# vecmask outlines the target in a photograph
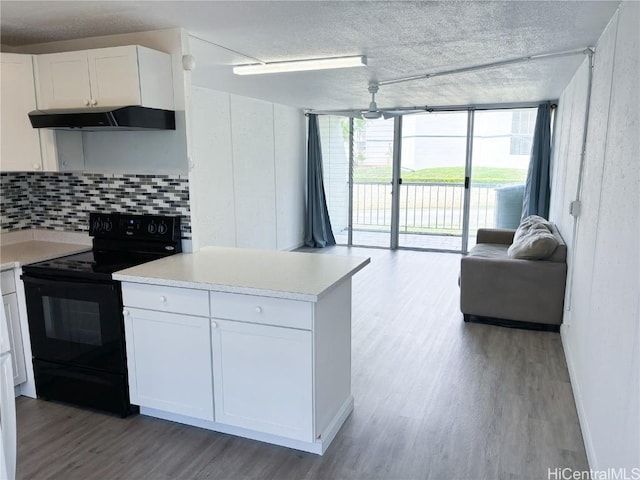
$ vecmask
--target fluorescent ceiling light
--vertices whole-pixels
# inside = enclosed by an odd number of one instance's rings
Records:
[[[340,57],[290,61],[276,62],[261,64],[256,64],[237,66],[233,67],[233,73],[239,75],[266,74],[270,73],[291,72],[328,69],[345,68],[352,67],[367,66],[366,56],[349,56],[347,57]]]

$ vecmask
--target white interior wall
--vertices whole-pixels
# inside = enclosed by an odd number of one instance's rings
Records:
[[[231,95],[231,128],[236,219],[236,241],[238,247],[276,249],[277,230],[276,221],[274,153],[275,146],[273,104],[260,100],[235,95]]]
[[[235,205],[233,187],[233,170],[230,115],[230,99],[228,93],[192,86],[190,95],[191,105],[189,112],[190,133],[189,138],[192,168],[189,180],[193,246],[194,250],[206,245],[227,246],[236,246]]]
[[[201,87],[193,86],[191,90],[191,105],[189,110],[190,134],[190,154],[193,167],[190,173],[190,192],[194,249],[209,245],[288,250],[302,245],[304,234],[304,187],[305,183],[304,118],[301,111],[297,109]]]
[[[584,100],[587,88],[587,70],[583,64],[565,90],[560,100],[554,161],[551,219],[557,223],[570,248],[567,310],[561,332],[591,469],[624,468],[640,468],[640,195],[639,96],[638,91],[640,39],[636,30],[640,21],[640,2],[624,1],[597,44],[594,69],[586,153],[582,175],[582,211],[576,222],[568,215],[569,201],[575,198],[579,172],[575,169],[580,160],[576,147],[581,141],[584,122]]]
[[[305,146],[306,132],[306,122],[300,110],[275,103],[274,107],[275,171],[276,210],[277,226],[277,250],[289,250],[297,248],[302,245],[304,237],[306,178],[306,150]]]
[[[128,45],[140,45],[172,54],[174,98],[176,115],[176,131],[157,131],[93,132],[81,133],[84,149],[85,171],[104,173],[116,172],[121,173],[157,173],[186,174],[188,169],[186,137],[185,102],[185,73],[182,66],[182,55],[189,53],[186,31],[179,29],[164,30],[95,37],[23,46],[18,49],[20,53],[40,54]]]

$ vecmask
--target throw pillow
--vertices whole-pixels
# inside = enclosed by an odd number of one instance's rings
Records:
[[[517,242],[526,235],[532,230],[542,229],[551,232],[551,224],[547,220],[542,217],[535,215],[531,215],[522,220],[522,221],[516,230],[514,237],[513,243]]]
[[[554,235],[546,229],[538,227],[530,229],[528,233],[516,241],[509,247],[508,252],[509,257],[518,259],[539,260],[544,259],[552,255],[558,245],[558,241]]]

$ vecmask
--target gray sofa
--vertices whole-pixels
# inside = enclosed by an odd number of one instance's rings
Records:
[[[460,307],[466,321],[471,320],[472,316],[504,320],[510,323],[524,322],[557,327],[548,329],[557,330],[562,322],[567,266],[566,261],[566,245],[555,225],[547,222],[547,232],[551,232],[557,241],[557,245],[553,251],[543,259],[535,260],[512,258],[508,252],[514,238],[515,230],[499,229],[479,229],[477,235],[477,243],[461,261],[460,283]]]

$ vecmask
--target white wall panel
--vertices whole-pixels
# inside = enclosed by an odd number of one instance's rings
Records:
[[[549,219],[555,222],[559,226],[558,218],[560,218],[560,208],[564,203],[561,197],[565,194],[564,182],[566,166],[564,159],[564,153],[566,149],[566,144],[569,140],[568,130],[571,118],[571,108],[572,102],[568,99],[571,83],[562,93],[559,98],[554,120],[554,130],[553,143],[551,151],[551,198],[549,204]]]
[[[273,104],[251,98],[231,95],[231,120],[234,172],[234,183],[236,214],[236,239],[238,247],[276,249],[276,220],[274,152],[275,146],[274,133]]]
[[[566,229],[562,225],[564,219],[563,214],[563,210],[565,203],[565,198],[570,192],[566,185],[567,171],[567,157],[571,135],[573,96],[575,89],[574,83],[572,81],[565,89],[560,97],[556,121],[558,124],[554,141],[554,147],[552,153],[552,175],[550,207],[550,219],[556,223],[562,234],[564,234]]]
[[[301,111],[297,109],[200,87],[192,86],[190,90],[191,101],[190,114],[190,137],[192,169],[190,173],[190,190],[194,249],[209,245],[287,250],[301,246],[304,237],[305,143],[304,118]]]
[[[593,271],[593,263],[597,234],[598,221],[606,142],[608,129],[609,108],[617,18],[617,13],[611,23],[612,27],[600,39],[594,59],[595,66],[593,74],[591,104],[586,148],[588,152],[585,159],[581,200],[582,209],[577,228],[577,236],[573,254],[577,258],[572,267],[571,279],[574,291],[590,298],[591,282]],[[581,297],[571,304],[571,314],[580,319],[589,315],[588,303]],[[584,322],[578,322],[574,327],[581,330],[584,326]]]
[[[630,2],[622,7],[619,18],[614,60],[608,128],[598,221],[591,299],[591,323],[601,328],[593,328],[594,348],[591,353],[589,373],[593,383],[597,384],[585,405],[599,468],[640,466],[640,418],[630,415],[640,402],[640,365],[632,363],[640,329],[640,320],[637,315],[640,295],[640,179],[639,114],[640,98],[638,93],[640,39],[638,32],[640,3]]]
[[[288,250],[296,248],[302,245],[304,236],[305,200],[306,165],[304,120],[303,113],[298,109],[281,105],[274,105],[275,179],[277,230],[277,250]]]
[[[614,17],[597,44],[581,201],[583,208],[577,224],[575,243],[569,245],[573,277],[571,312],[565,315],[562,336],[591,468],[598,470],[610,468],[631,468],[640,466],[640,274],[640,164],[638,90],[640,47],[637,26],[640,22],[640,3],[630,1],[621,3],[619,16]],[[552,209],[563,234],[574,225],[561,211],[569,206],[563,202],[575,193],[573,178],[576,166],[561,162],[572,162],[571,146],[580,140],[578,124],[584,122],[578,114],[566,115],[569,110],[580,112],[578,89],[584,88],[584,76],[579,70],[561,97],[567,102],[570,98],[574,105],[563,104],[562,119],[557,146],[567,145],[569,155],[563,156],[559,150],[553,172],[567,172],[561,182],[554,182],[554,188],[566,190],[554,192]],[[564,128],[569,117],[572,129]]]
[[[191,159],[193,166],[189,179],[194,250],[207,245],[226,246],[236,246],[236,237],[234,194],[233,188],[234,184],[232,154],[230,115],[230,97],[227,93],[195,87],[191,88]]]

